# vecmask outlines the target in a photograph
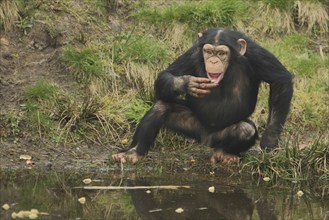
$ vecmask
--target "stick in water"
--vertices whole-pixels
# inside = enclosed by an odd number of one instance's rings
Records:
[[[89,190],[116,190],[137,189],[172,189],[187,188],[191,188],[191,186],[179,186],[169,185],[166,185],[162,186],[92,186],[74,187],[77,188],[81,188]]]

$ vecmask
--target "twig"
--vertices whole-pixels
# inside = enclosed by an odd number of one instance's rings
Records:
[[[165,185],[161,186],[92,186],[74,187],[75,188],[80,188],[90,190],[119,190],[136,189],[172,189],[187,188],[191,188],[191,186],[182,186],[168,185]]]

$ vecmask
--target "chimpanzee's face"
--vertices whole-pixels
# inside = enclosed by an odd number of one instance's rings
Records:
[[[205,44],[203,47],[203,56],[206,70],[208,78],[213,82],[218,84],[223,78],[226,71],[228,67],[230,56],[230,48],[224,45],[219,45]]]

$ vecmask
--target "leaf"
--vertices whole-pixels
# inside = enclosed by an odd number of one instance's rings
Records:
[[[16,219],[17,215],[16,211],[15,213],[14,211],[11,215],[11,216],[12,219]]]
[[[82,183],[89,184],[93,181],[89,178],[87,178],[82,181],[84,182]]]
[[[128,144],[128,139],[126,138],[122,140],[121,139],[121,144],[126,145]]]
[[[18,213],[14,212],[11,214],[11,216],[13,219],[19,218],[23,218],[36,219],[38,218],[39,211],[36,209],[32,209],[30,211],[24,210],[20,210]]]
[[[178,208],[174,211],[177,213],[181,213],[184,212],[184,209],[180,208]]]
[[[30,213],[30,211],[20,210],[22,211],[19,211],[16,215],[16,217],[20,218],[24,218],[29,217]]]
[[[304,194],[304,192],[300,190],[297,192],[297,196],[299,197],[302,197]]]
[[[29,217],[28,215],[29,219],[37,219],[38,218],[38,214],[30,212]]]
[[[82,197],[78,199],[79,203],[84,204],[85,204],[86,200],[86,198],[84,197]]]
[[[212,186],[208,188],[208,190],[210,193],[214,193],[215,192],[215,188],[216,187]]]
[[[36,209],[31,209],[30,212],[31,213],[39,214],[39,211]]]
[[[270,177],[265,177],[264,176],[263,181],[267,182],[271,180]]]
[[[8,210],[10,207],[6,202],[3,206],[2,204],[2,208],[5,210]]]

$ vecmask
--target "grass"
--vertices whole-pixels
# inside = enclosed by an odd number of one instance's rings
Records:
[[[71,47],[68,47],[64,50],[63,57],[64,60],[80,82],[81,82],[85,84],[91,83],[90,82],[93,77],[101,77],[103,74],[103,70],[102,61],[98,55],[96,50],[95,50],[91,48],[87,48],[79,49]]]
[[[269,177],[271,181],[275,183],[284,180],[284,181],[297,182],[308,181],[321,180],[322,184],[329,181],[329,171],[328,162],[329,158],[328,139],[320,141],[316,139],[310,147],[300,149],[298,145],[293,147],[287,146],[282,149],[278,149],[271,152],[262,152],[256,155],[248,154],[240,167],[240,172],[248,172],[257,178]],[[315,183],[320,184],[320,183],[315,181]]]
[[[328,32],[328,23],[329,17],[326,3],[319,1],[299,1],[291,0],[287,1],[281,0],[245,1],[236,0],[232,1],[226,0],[212,0],[202,2],[202,4],[190,2],[167,6],[163,8],[158,7],[144,8],[132,15],[139,20],[153,25],[162,26],[175,22],[186,24],[195,32],[201,31],[210,27],[227,27],[236,28],[250,32],[265,34],[292,33],[298,30],[303,30],[307,33],[314,33],[324,34]]]
[[[112,52],[114,59],[114,61],[118,63],[124,60],[133,62],[151,64],[164,63],[168,62],[169,58],[169,51],[164,42],[162,42],[156,38],[152,36],[144,35],[142,36],[134,35],[130,32],[124,33],[119,36],[116,43],[113,45]]]
[[[198,28],[202,30],[207,27],[214,26],[223,26],[232,27],[239,17],[243,16],[246,11],[246,5],[244,1],[236,0],[231,1],[229,0],[216,0],[212,1],[206,1],[201,4],[197,2],[182,3],[177,5],[169,6],[163,9],[156,8],[146,9],[142,9],[133,16],[143,21],[156,25],[166,25],[172,22],[178,22],[187,24],[194,29]]]
[[[24,92],[27,99],[31,101],[34,100],[36,101],[41,100],[50,100],[54,98],[57,92],[56,87],[50,83],[45,81],[39,81],[34,85],[28,86],[26,87]]]
[[[17,2],[16,1],[8,0],[1,0],[0,3],[0,28],[2,25],[5,31],[10,30],[15,22],[20,18]]]
[[[136,100],[132,102],[124,113],[129,123],[134,124],[136,125],[141,119],[144,114],[150,109],[151,105],[151,104],[146,102],[142,100]]]
[[[328,12],[324,6],[323,3],[315,1],[314,2],[310,1],[297,1],[298,17],[299,24],[297,24],[301,27],[305,27],[307,32],[311,32],[314,31],[314,28],[318,28],[320,32],[320,33],[324,33],[324,34],[328,32],[328,25],[329,17]],[[328,9],[328,4],[327,7]]]
[[[53,84],[49,82],[45,81],[39,81],[34,85],[30,85],[24,88],[24,97],[26,98],[26,102],[22,105],[23,109],[27,112],[26,119],[32,127],[38,131],[38,135],[41,136],[43,132],[49,132],[54,125],[50,117],[46,114],[52,112],[51,108],[52,109],[55,105],[55,101],[58,94],[58,88]]]

